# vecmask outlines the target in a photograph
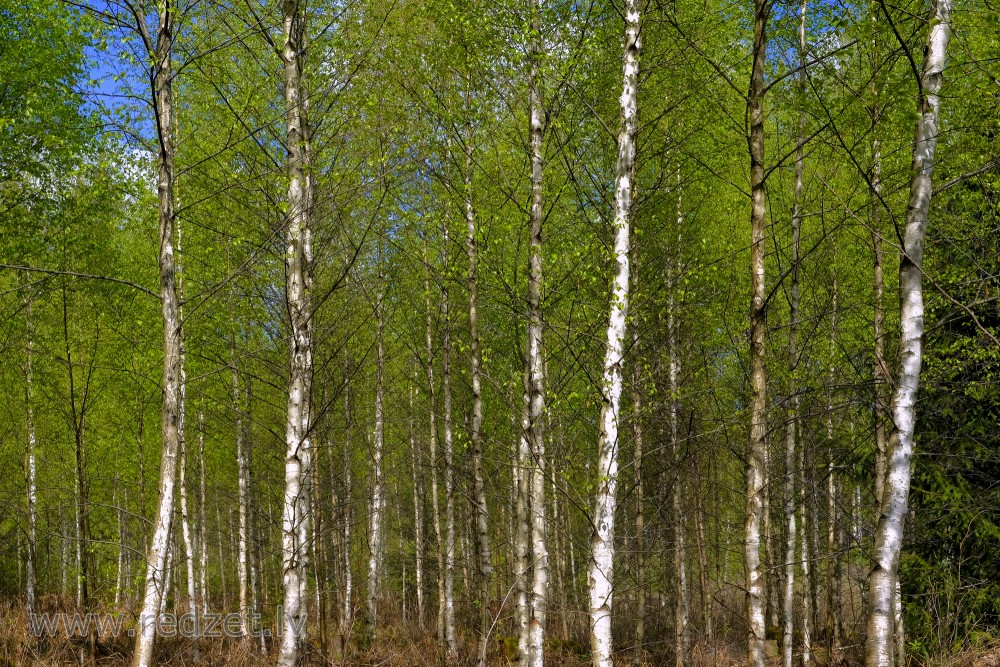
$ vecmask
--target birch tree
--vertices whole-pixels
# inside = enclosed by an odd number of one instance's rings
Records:
[[[485,667],[489,633],[489,606],[490,578],[493,570],[489,533],[489,516],[483,467],[483,421],[482,378],[478,310],[478,255],[477,228],[473,196],[474,157],[472,125],[470,121],[466,126],[465,145],[464,191],[464,209],[466,225],[466,249],[468,261],[467,286],[469,297],[469,346],[472,396],[472,413],[469,433],[472,458],[474,517],[475,521],[478,591],[480,610],[480,622],[477,667]],[[422,535],[418,540],[418,549],[422,551]]]
[[[629,304],[630,256],[630,235],[637,121],[637,95],[639,60],[641,52],[641,0],[627,0],[625,8],[625,23],[623,57],[623,80],[620,101],[620,125],[617,142],[617,157],[614,193],[614,239],[613,264],[617,270],[613,280],[601,392],[602,402],[599,420],[598,458],[596,471],[597,483],[589,576],[590,611],[592,660],[594,667],[613,667],[611,618],[614,584],[613,580],[615,525],[617,501],[620,404],[622,389],[623,352]]]
[[[543,142],[544,128],[540,69],[542,53],[541,13],[537,0],[531,0],[529,51],[529,91],[531,186],[529,245],[529,272],[527,302],[526,353],[527,377],[525,396],[527,410],[522,439],[530,449],[530,466],[520,474],[528,476],[522,482],[528,490],[528,519],[531,547],[531,585],[529,612],[523,639],[524,648],[519,662],[528,667],[543,667],[543,645],[548,587],[548,556],[546,544],[544,442],[545,394],[542,334],[543,325],[542,306],[542,228],[545,215],[543,169],[544,165]]]
[[[174,161],[175,133],[172,85],[174,74],[172,63],[175,11],[174,4],[166,3],[157,9],[155,37],[150,34],[141,4],[135,6],[136,28],[152,60],[150,77],[158,140],[157,181],[159,224],[159,275],[163,328],[163,393],[161,423],[162,433],[162,446],[158,502],[146,564],[144,593],[132,662],[133,667],[148,667],[152,662],[157,617],[166,589],[166,563],[172,529],[177,462],[180,446],[181,327],[175,275],[174,241],[175,231],[174,186]]]
[[[306,141],[308,134],[303,106],[306,95],[300,84],[303,65],[304,7],[298,0],[283,0],[283,43],[280,55],[283,66],[288,185],[287,214],[285,222],[285,294],[290,326],[289,372],[286,427],[285,486],[282,519],[282,569],[283,591],[282,614],[283,628],[277,663],[279,667],[294,667],[298,662],[306,633],[310,494],[308,490],[311,468],[311,386],[313,371],[312,306],[312,239],[308,178],[309,168]]]
[[[383,335],[384,327],[383,299],[384,279],[381,273],[381,248],[379,254],[379,273],[374,306],[376,321],[376,388],[375,399],[372,474],[373,479],[370,515],[367,597],[366,601],[368,632],[370,637],[374,637],[376,626],[380,567],[384,536],[383,515],[384,493],[383,465],[384,447],[384,433],[385,355]]]
[[[929,27],[917,99],[918,114],[913,144],[909,196],[899,273],[900,297],[899,307],[900,329],[898,377],[892,401],[892,426],[886,447],[890,455],[873,550],[873,566],[868,578],[869,606],[866,658],[867,667],[889,667],[893,662],[893,605],[897,585],[896,574],[903,537],[903,525],[907,509],[914,439],[917,391],[922,359],[922,339],[924,332],[924,304],[922,287],[924,242],[929,216],[932,193],[932,181],[939,128],[940,95],[951,32],[952,0],[936,0],[929,17]]]
[[[746,468],[746,506],[744,563],[746,599],[746,617],[748,621],[748,667],[764,667],[765,618],[764,613],[765,581],[760,555],[765,467],[767,459],[767,413],[765,357],[766,321],[765,255],[766,197],[764,162],[765,89],[764,84],[767,44],[767,23],[771,8],[771,0],[755,0],[753,48],[750,84],[747,97],[748,141],[750,161],[751,209],[751,253],[750,352],[751,413],[750,443]]]
[[[788,421],[786,429],[784,508],[786,527],[786,546],[784,562],[784,588],[783,607],[784,627],[782,647],[782,663],[784,667],[792,667],[794,643],[794,613],[796,557],[796,499],[795,490],[799,400],[797,383],[800,355],[798,348],[800,247],[804,158],[804,112],[800,109],[794,168],[795,177],[791,220],[792,246],[791,283],[789,293],[789,322],[788,345],[789,383]],[[801,2],[799,29],[799,58],[798,93],[800,105],[804,103],[805,90],[806,42],[806,18],[807,0]],[[810,635],[807,620],[802,631],[804,640]],[[808,656],[810,651],[806,648],[803,655]]]
[[[32,618],[36,608],[36,570],[35,566],[37,521],[37,483],[36,450],[37,442],[33,407],[34,397],[34,378],[33,369],[34,337],[32,319],[32,298],[29,294],[25,301],[25,320],[27,340],[25,367],[25,414],[27,438],[24,463],[25,496],[27,513],[26,548],[25,610],[27,618]]]
[[[458,651],[455,622],[454,576],[456,555],[453,426],[452,420],[451,347],[451,323],[448,285],[449,263],[448,259],[449,241],[447,221],[443,226],[443,240],[442,255],[444,275],[442,282],[441,309],[443,322],[442,341],[442,387],[444,416],[444,467],[446,538],[444,550],[445,554],[444,587],[444,615],[446,650],[446,658],[450,663],[458,659]]]

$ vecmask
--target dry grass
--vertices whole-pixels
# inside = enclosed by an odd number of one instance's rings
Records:
[[[389,600],[380,611],[380,626],[375,641],[365,642],[359,623],[342,656],[320,650],[316,628],[310,627],[310,644],[306,647],[302,667],[441,667],[433,621],[425,623],[422,630],[414,621],[401,618],[398,605]],[[80,664],[80,654],[86,648],[81,639],[63,635],[50,638],[36,638],[29,635],[22,603],[17,600],[0,601],[0,667],[51,667]],[[276,653],[275,640],[270,640],[267,654],[260,654],[257,643],[231,638],[201,639],[201,666],[251,667],[274,664]],[[553,631],[546,641],[546,664],[552,667],[587,667],[590,663],[589,648],[583,625],[573,631],[570,638],[560,638],[558,629],[562,624],[553,620],[550,625]],[[731,636],[711,644],[694,640],[690,667],[740,667],[745,664],[745,649],[738,637]],[[193,639],[160,637],[157,643],[155,664],[165,667],[193,667]],[[107,635],[100,637],[96,653],[96,664],[102,667],[123,667],[128,666],[134,641],[123,632],[118,638]],[[665,625],[653,624],[653,632],[647,631],[648,647],[640,667],[672,665],[672,634]],[[991,644],[975,651],[968,651],[940,662],[939,667],[1000,667],[1000,644]],[[489,643],[488,667],[502,667],[515,664],[511,654],[516,648],[516,640],[498,633]],[[817,667],[853,667],[861,664],[860,647],[847,648],[839,653],[831,666],[820,646],[815,655]],[[476,652],[476,637],[470,633],[459,635],[459,660],[453,667],[473,665]],[[40,612],[74,612],[58,597],[48,596],[41,601]],[[629,667],[633,665],[634,653],[624,636],[615,640],[622,648],[615,665]],[[459,627],[475,627],[474,617],[469,609],[458,615]],[[778,667],[781,658],[772,657],[768,664]]]

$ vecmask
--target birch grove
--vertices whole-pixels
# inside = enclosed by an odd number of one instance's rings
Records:
[[[0,10],[0,439],[0,614],[4,664],[153,665],[183,664],[572,666],[737,664],[790,667],[988,664],[1000,590],[1000,446],[994,422],[1000,407],[998,104],[1000,55],[991,0],[836,4],[675,0],[667,4],[509,0],[195,2],[22,0]]]

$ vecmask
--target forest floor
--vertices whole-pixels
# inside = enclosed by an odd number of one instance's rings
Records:
[[[124,667],[130,664],[134,640],[127,631],[128,623],[117,636],[107,632],[100,636],[95,653],[95,663],[89,662],[88,645],[82,636],[71,636],[63,629],[54,635],[38,637],[30,632],[22,604],[17,601],[0,602],[0,667],[50,667],[89,664],[111,667]],[[307,645],[301,667],[437,667],[441,665],[433,627],[421,629],[414,623],[405,623],[395,616],[380,626],[377,640],[365,646],[360,640],[351,640],[344,652],[342,637],[331,638],[325,654],[316,640]],[[159,637],[156,643],[156,664],[162,667],[186,667],[197,664],[211,666],[250,667],[275,664],[277,644],[269,641],[267,653],[262,653],[257,642],[227,637],[199,640],[200,661],[194,662],[194,640],[189,637]],[[736,641],[716,641],[713,646],[696,640],[692,647],[691,667],[739,667],[745,663],[744,648]],[[937,659],[918,660],[911,656],[907,667],[1000,667],[1000,641],[980,648]],[[588,646],[577,638],[568,640],[552,637],[546,641],[546,664],[552,667],[587,667],[590,663]],[[512,652],[516,647],[516,638],[497,635],[489,642],[488,667],[505,667],[517,664]],[[860,650],[844,650],[836,655],[832,666],[823,647],[816,647],[813,664],[817,667],[859,667],[864,663]],[[475,664],[475,636],[460,634],[458,667]],[[673,656],[667,651],[651,650],[639,667],[656,667],[673,664]],[[634,651],[622,650],[615,664],[624,667],[635,665]],[[775,641],[768,645],[768,667],[781,667]],[[52,597],[42,603],[46,613],[53,614],[64,608]],[[663,644],[665,638],[650,643],[651,649]],[[318,633],[311,626],[310,637],[315,638]]]

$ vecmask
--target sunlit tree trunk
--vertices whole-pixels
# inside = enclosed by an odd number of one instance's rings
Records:
[[[792,261],[789,297],[789,329],[788,342],[789,384],[788,417],[786,433],[784,495],[784,512],[787,532],[784,565],[784,593],[783,604],[784,630],[782,646],[782,663],[784,667],[792,667],[794,646],[794,619],[796,555],[796,500],[795,489],[799,407],[798,384],[800,353],[798,348],[800,248],[802,208],[804,155],[804,113],[800,108],[799,117],[799,135],[796,148],[794,172],[795,176],[791,222],[792,232]],[[802,0],[799,25],[799,67],[798,86],[799,104],[804,103],[805,87],[806,41],[806,18],[807,0]]]
[[[633,661],[634,667],[640,667],[645,661],[646,654],[645,643],[645,630],[647,599],[645,556],[645,508],[644,445],[642,423],[642,401],[641,390],[642,374],[640,349],[639,325],[636,321],[632,331],[632,351],[633,359],[632,382],[632,423],[635,465],[635,492],[636,512],[635,516],[637,599],[635,638],[636,645]],[[639,272],[637,247],[633,242],[633,261],[632,270],[638,280]]]
[[[302,4],[295,0],[284,0],[283,5],[283,42],[281,56],[284,74],[284,94],[287,137],[287,168],[289,180],[285,237],[285,293],[290,325],[289,373],[286,428],[285,485],[282,518],[282,633],[277,663],[281,667],[296,667],[306,634],[310,495],[308,488],[311,466],[311,386],[313,370],[312,309],[312,258],[309,191],[308,134],[303,103],[305,96],[300,80],[304,63],[303,52],[304,20]]]
[[[523,374],[523,382],[524,388],[521,421],[521,430],[518,438],[517,459],[513,469],[514,478],[516,526],[515,535],[515,599],[519,662],[525,663],[529,660],[528,645],[529,640],[530,602],[529,582],[531,570],[531,552],[529,514],[530,490],[530,466],[531,452],[527,432],[529,421],[528,367],[526,362]]]
[[[764,75],[767,45],[767,23],[771,8],[771,0],[755,0],[753,58],[747,106],[749,126],[748,144],[750,157],[751,207],[751,274],[750,337],[751,420],[750,441],[746,470],[747,491],[746,495],[745,550],[744,560],[746,600],[746,617],[748,621],[748,667],[764,667],[765,618],[764,613],[765,581],[760,555],[765,466],[767,457],[767,413],[765,357],[766,321],[765,256],[766,199],[764,163]]]
[[[90,527],[90,483],[88,475],[86,417],[90,400],[90,390],[94,360],[91,356],[78,393],[74,361],[72,353],[69,330],[69,316],[65,283],[62,289],[64,358],[68,373],[70,412],[75,448],[75,482],[76,488],[75,511],[77,575],[77,609],[81,612],[90,612],[90,596],[94,590]],[[97,630],[92,624],[88,629],[86,642],[79,647],[79,663],[96,663]],[[94,335],[99,335],[99,329]]]
[[[802,617],[802,639],[803,643],[802,662],[802,667],[810,667],[812,660],[812,633],[814,612],[813,605],[814,598],[812,594],[813,584],[812,553],[810,547],[808,518],[809,514],[807,495],[806,456],[804,448],[800,448],[799,463],[799,498],[801,559],[803,612]]]
[[[205,437],[204,414],[199,408],[198,415],[198,432],[199,484],[199,567],[199,587],[203,608],[209,608],[209,600],[207,582],[207,573],[208,557],[207,544],[208,540],[206,510],[206,480],[205,457]]]
[[[186,357],[186,347],[182,337],[180,360],[179,453],[179,487],[181,530],[184,551],[183,556],[186,576],[188,613],[195,619],[199,618],[195,589],[194,550],[189,514],[186,477],[187,463],[186,432],[186,389],[187,385],[185,365]],[[182,266],[182,228],[179,219],[176,225],[177,242],[176,247],[176,276],[178,298],[183,305],[184,298],[184,289]],[[197,633],[194,638],[193,651],[193,661],[196,665],[200,660],[200,650]],[[183,328],[183,306],[178,307],[178,314]]]
[[[446,657],[449,662],[455,662],[458,657],[455,617],[454,583],[456,558],[455,507],[454,479],[451,368],[451,326],[448,281],[449,267],[448,251],[450,243],[447,221],[443,226],[442,263],[445,277],[442,281],[442,296],[441,309],[443,322],[442,341],[442,387],[444,416],[444,453],[445,517],[446,527],[444,583],[445,581],[445,623]]]
[[[530,262],[527,301],[527,341],[526,360],[528,371],[526,391],[528,402],[528,416],[523,433],[531,452],[527,483],[529,491],[528,508],[531,542],[531,581],[530,610],[527,628],[526,655],[522,654],[520,664],[526,667],[542,667],[544,659],[543,641],[546,618],[549,567],[546,542],[544,421],[545,415],[544,372],[542,334],[543,325],[542,308],[542,228],[545,215],[543,194],[543,152],[544,112],[541,94],[541,13],[537,0],[531,0],[531,36],[529,40],[529,54],[531,185],[530,235],[529,244]]]
[[[840,607],[839,577],[837,573],[840,557],[838,545],[838,505],[837,476],[834,458],[834,426],[833,422],[836,342],[837,318],[837,301],[838,295],[836,278],[833,284],[831,315],[830,357],[828,375],[828,391],[826,411],[827,451],[827,511],[828,515],[827,530],[827,545],[828,557],[826,575],[827,597],[826,612],[827,651],[832,660],[835,651],[839,650],[840,638],[838,615]]]
[[[612,667],[613,657],[611,622],[614,585],[613,572],[615,549],[615,519],[617,500],[620,407],[623,357],[629,303],[631,202],[634,185],[635,136],[637,125],[637,94],[639,59],[641,52],[640,27],[640,0],[627,0],[625,7],[625,29],[623,53],[623,83],[620,101],[620,125],[617,143],[617,159],[614,192],[614,238],[613,265],[615,272],[612,284],[601,393],[602,402],[599,419],[598,454],[596,473],[596,492],[589,576],[590,618],[592,662],[595,667]]]
[[[195,554],[189,518],[186,485],[186,440],[182,437],[180,450],[179,471],[180,503],[184,557],[186,573],[187,595],[187,610],[193,619],[198,619],[198,609],[195,583],[196,579],[194,561]],[[194,635],[193,660],[196,664],[200,661],[200,652],[197,633]],[[185,391],[182,390],[182,398]]]
[[[433,313],[430,286],[430,264],[427,250],[429,241],[427,228],[425,229],[423,243],[424,257],[424,287],[426,363],[425,367],[428,384],[429,425],[428,458],[431,481],[431,495],[432,517],[436,543],[438,606],[436,624],[438,645],[443,657],[446,650],[445,608],[446,597],[444,573],[446,560],[445,545],[442,526],[438,487],[438,463],[437,426],[435,396],[433,330]]]
[[[235,433],[237,460],[238,502],[239,508],[237,571],[241,635],[245,638],[250,637],[250,593],[248,589],[249,576],[250,512],[250,467],[248,453],[248,444],[245,440],[245,432],[243,424],[243,413],[240,394],[240,375],[237,365],[235,334],[230,335],[230,353],[232,384],[232,397],[235,420]]]
[[[159,8],[155,43],[148,33],[145,16],[139,7],[137,17],[137,28],[153,61],[152,88],[158,140],[157,181],[159,212],[159,275],[164,341],[162,421],[162,448],[158,505],[153,524],[153,535],[149,547],[143,600],[132,663],[134,667],[150,667],[155,639],[155,621],[165,591],[167,554],[172,527],[177,459],[180,443],[179,425],[181,332],[175,278],[174,241],[174,112],[172,102],[172,56],[174,21],[173,5],[168,3]]]
[[[414,395],[417,391],[416,386],[416,371],[414,370],[414,380],[409,393],[410,423],[410,449],[412,481],[414,497],[414,531],[415,553],[415,579],[417,610],[417,624],[419,629],[423,630],[424,616],[424,551],[425,547],[424,534],[424,494],[422,458],[416,440],[416,433],[413,422],[414,406]]]
[[[343,528],[343,558],[344,576],[342,597],[341,634],[345,639],[349,637],[353,619],[353,585],[351,549],[352,545],[351,537],[352,509],[351,433],[352,421],[350,383],[350,364],[345,350],[344,361],[344,406],[345,420],[343,462],[343,510],[342,514]]]
[[[120,483],[116,475],[115,483],[116,489],[113,496],[118,522],[118,554],[116,572],[114,605],[116,609],[120,606],[126,579],[125,566],[125,555],[127,551],[126,532],[125,508],[119,498],[117,489]]]
[[[492,557],[489,538],[489,514],[487,505],[483,464],[484,454],[482,432],[483,417],[481,360],[478,315],[478,253],[477,228],[473,198],[473,153],[471,122],[467,127],[465,142],[465,188],[466,248],[468,259],[467,287],[469,295],[469,322],[472,407],[470,438],[472,458],[474,519],[476,531],[476,557],[480,620],[477,667],[485,667],[490,622],[489,605],[490,578],[492,573]]]
[[[704,643],[708,646],[710,651],[714,651],[714,637],[712,617],[712,596],[709,583],[709,571],[706,546],[705,523],[706,511],[702,489],[702,478],[701,457],[697,456],[696,461],[697,467],[694,482],[695,507],[694,508],[696,537],[699,567],[699,587],[701,600],[702,622],[702,631],[704,635]]]
[[[25,304],[25,317],[27,340],[25,375],[25,406],[27,439],[24,466],[27,517],[25,577],[25,604],[26,616],[30,619],[34,614],[37,606],[36,595],[36,544],[37,522],[37,484],[36,451],[37,443],[34,416],[34,393],[33,370],[34,336],[32,313],[32,302],[29,295]],[[119,559],[124,550],[121,549]]]
[[[928,223],[935,153],[939,131],[938,122],[941,88],[951,30],[952,0],[936,0],[930,19],[918,100],[919,118],[917,122],[913,147],[909,198],[899,273],[900,313],[899,371],[892,402],[892,426],[887,445],[890,456],[873,551],[873,566],[868,578],[869,606],[866,658],[867,667],[889,667],[893,658],[893,602],[898,584],[896,574],[902,542],[904,521],[908,503],[915,424],[915,408],[921,363],[924,309],[922,287],[924,240]]]
[[[689,594],[687,575],[687,557],[684,500],[685,490],[680,472],[682,463],[679,433],[679,394],[680,352],[678,348],[675,293],[680,279],[680,256],[681,238],[680,229],[683,221],[682,206],[682,186],[680,165],[677,169],[677,187],[676,218],[678,230],[677,242],[667,281],[668,299],[668,320],[667,324],[668,344],[669,420],[671,449],[676,473],[671,495],[675,540],[674,563],[677,591],[674,612],[675,667],[684,667],[688,664],[690,651]]]
[[[328,653],[327,635],[326,576],[326,567],[328,563],[325,554],[325,543],[324,536],[325,524],[322,519],[321,490],[321,481],[319,476],[321,468],[321,447],[316,447],[313,456],[311,475],[312,506],[311,513],[314,522],[312,538],[312,545],[313,555],[312,559],[318,618],[317,616],[321,651],[324,656]],[[320,404],[325,406],[325,400],[321,400]],[[331,447],[326,449],[331,452]]]
[[[366,620],[369,636],[374,637],[377,620],[377,608],[380,568],[384,537],[383,515],[384,497],[383,459],[384,449],[384,412],[385,354],[383,337],[384,323],[384,315],[382,302],[383,278],[381,272],[378,278],[379,284],[376,291],[376,301],[374,305],[376,320],[376,389],[374,413],[372,498],[370,511],[368,573],[366,608],[367,614]]]

